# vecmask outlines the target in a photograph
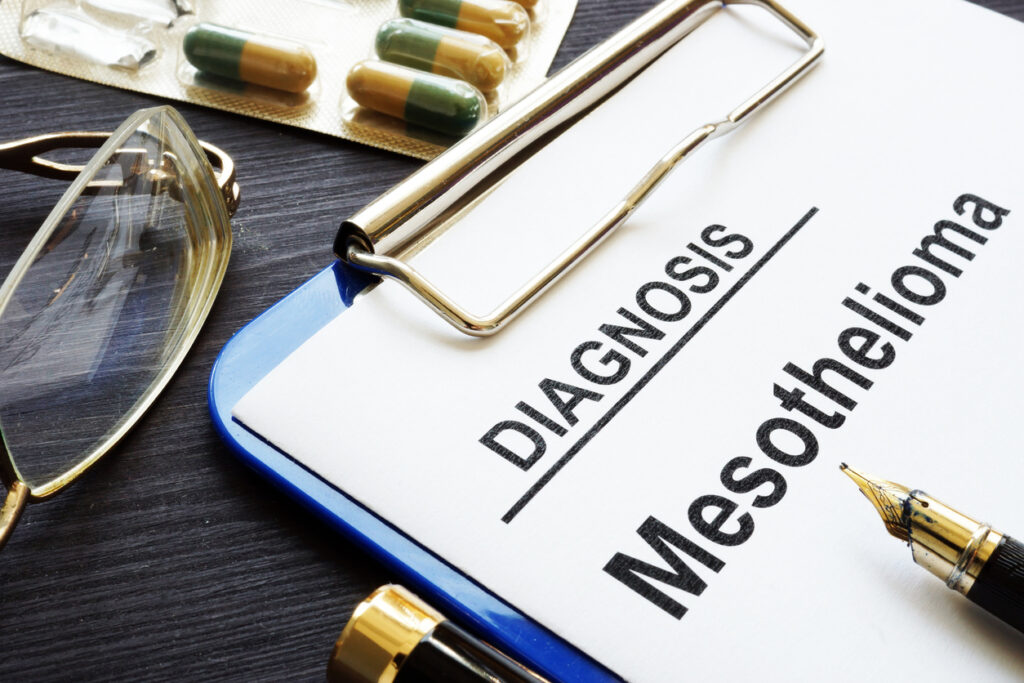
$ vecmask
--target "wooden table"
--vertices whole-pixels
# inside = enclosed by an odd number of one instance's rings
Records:
[[[150,412],[120,446],[70,488],[51,501],[29,507],[9,546],[0,555],[0,681],[142,679],[211,680],[322,680],[328,653],[353,607],[377,585],[398,579],[245,468],[219,439],[208,416],[206,386],[215,356],[232,334],[332,260],[331,243],[339,222],[418,167],[419,162],[332,138],[187,105],[177,105],[200,137],[223,147],[236,161],[244,199],[233,223],[236,241],[229,271],[211,315],[188,359]],[[160,100],[119,91],[36,70],[0,57],[0,138],[71,129],[112,130],[131,112]],[[66,186],[59,183],[3,172],[0,251],[7,265],[36,229]],[[558,68],[653,4],[653,0],[582,0],[554,68]],[[977,0],[981,4],[1024,20],[1024,0]]]

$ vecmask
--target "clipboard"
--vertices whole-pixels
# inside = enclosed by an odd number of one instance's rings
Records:
[[[235,421],[230,413],[239,400],[291,353],[352,305],[355,295],[387,276],[397,280],[457,330],[473,336],[495,335],[626,220],[677,165],[710,140],[730,132],[788,88],[815,65],[824,51],[822,39],[774,0],[665,0],[596,48],[583,55],[524,98],[342,224],[333,248],[339,259],[237,333],[221,351],[210,377],[209,399],[214,425],[242,460],[402,577],[403,582],[448,616],[540,673],[559,681],[616,681],[618,676],[471,579],[336,488]],[[795,63],[721,119],[698,128],[674,145],[609,213],[491,313],[481,316],[468,312],[421,276],[405,259],[419,251],[546,142],[562,132],[716,12],[727,5],[755,5],[774,15],[806,43],[807,49]]]

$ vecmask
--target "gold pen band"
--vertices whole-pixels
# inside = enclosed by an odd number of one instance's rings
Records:
[[[337,642],[328,663],[328,680],[333,681],[379,681],[383,683],[393,682],[403,662],[422,639],[446,618],[404,588],[397,585],[386,585],[377,589],[357,607]]]
[[[948,587],[966,596],[972,587],[985,564],[998,546],[1003,536],[986,524],[980,523],[919,490],[910,492],[910,501],[906,506],[909,517],[908,531],[914,561],[944,581]]]

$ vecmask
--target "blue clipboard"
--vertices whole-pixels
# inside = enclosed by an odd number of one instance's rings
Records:
[[[372,282],[372,278],[338,261],[325,269],[237,333],[220,352],[212,372],[208,397],[214,425],[243,461],[400,576],[405,585],[461,625],[542,674],[560,681],[617,681],[621,679],[548,630],[537,624],[336,488],[260,438],[232,418],[231,412],[236,403],[259,381],[305,341],[350,306],[354,296]]]
[[[215,425],[243,460],[403,577],[404,582],[439,610],[530,667],[559,681],[617,681],[616,675],[463,574],[345,494],[231,419],[231,410],[248,391],[299,346],[351,305],[354,296],[374,280],[366,271],[398,278],[460,330],[487,333],[505,322],[617,227],[671,169],[706,141],[729,132],[785,90],[815,64],[824,50],[819,36],[773,0],[666,0],[544,82],[541,86],[341,225],[333,250],[363,270],[339,261],[328,267],[238,333],[223,349],[213,369],[208,397]],[[720,121],[702,126],[683,139],[643,177],[621,206],[589,231],[518,294],[514,295],[491,320],[470,318],[399,258],[440,219],[473,198],[466,186],[492,184],[517,167],[515,154],[527,154],[564,123],[575,120],[724,6],[746,4],[759,5],[794,31],[807,44],[807,51],[792,65]]]

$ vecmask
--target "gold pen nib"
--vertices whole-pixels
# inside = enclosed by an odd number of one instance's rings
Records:
[[[909,542],[909,534],[904,519],[903,511],[905,502],[910,498],[910,490],[903,486],[890,481],[871,478],[856,471],[842,463],[840,469],[856,483],[862,492],[872,504],[882,518],[889,533],[902,541]]]

